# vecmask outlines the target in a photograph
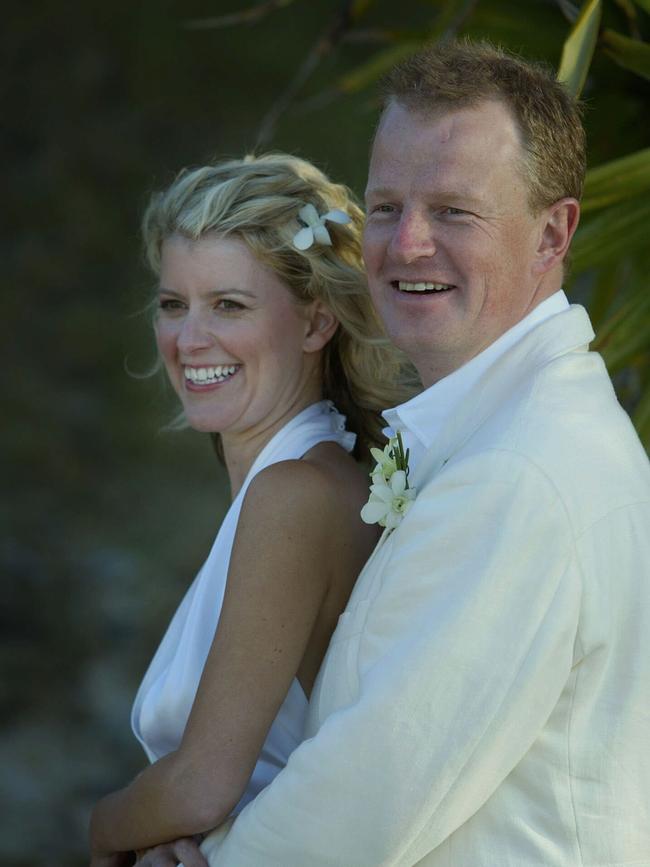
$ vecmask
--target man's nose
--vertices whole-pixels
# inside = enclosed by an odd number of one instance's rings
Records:
[[[419,211],[412,211],[404,210],[401,215],[399,222],[395,228],[389,247],[389,254],[394,260],[407,264],[421,258],[428,258],[435,254],[436,248],[432,223],[426,214]]]
[[[202,314],[189,311],[185,317],[178,335],[177,343],[178,349],[181,353],[191,353],[211,346],[214,340],[214,336],[211,329],[208,327]]]

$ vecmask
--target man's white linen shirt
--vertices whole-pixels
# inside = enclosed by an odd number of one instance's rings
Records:
[[[601,357],[587,349],[594,333],[585,310],[556,295],[469,363],[387,417],[407,430],[414,461],[409,479],[418,494],[400,526],[382,538],[359,577],[334,634],[311,697],[305,740],[270,786],[247,807],[209,855],[210,867],[633,867],[650,867],[650,464],[627,415],[620,408]]]

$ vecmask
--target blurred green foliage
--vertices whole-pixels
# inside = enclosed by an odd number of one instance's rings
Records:
[[[152,365],[153,347],[146,310],[151,279],[141,263],[137,224],[149,190],[165,184],[181,166],[255,149],[287,149],[311,159],[362,194],[377,105],[372,83],[385,67],[423,42],[454,34],[491,38],[528,57],[546,60],[584,93],[591,165],[569,289],[573,298],[588,305],[617,388],[647,444],[650,440],[650,253],[647,237],[650,158],[648,43],[650,10],[647,0],[591,0],[581,6],[562,0],[383,0],[192,0],[59,4],[14,4],[6,13],[2,33],[5,172],[2,246],[7,284],[2,322],[6,419],[0,434],[5,466],[0,548],[4,585],[0,758],[4,782],[0,805],[9,830],[0,842],[0,861],[7,867],[85,863],[85,825],[90,805],[104,792],[123,783],[144,760],[129,731],[128,712],[134,691],[167,620],[208,550],[228,499],[224,477],[205,439],[191,432],[167,435],[159,431],[173,411],[173,400],[159,380],[130,377]]]

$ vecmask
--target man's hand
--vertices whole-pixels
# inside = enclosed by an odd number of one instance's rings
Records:
[[[199,849],[200,838],[182,838],[173,842],[161,844],[140,853],[135,867],[176,867],[181,861],[184,867],[209,867],[208,863]]]

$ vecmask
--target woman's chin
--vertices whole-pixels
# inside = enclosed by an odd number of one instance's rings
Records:
[[[194,414],[185,413],[188,426],[197,432],[210,434],[221,433],[229,426],[224,422],[211,417]]]

